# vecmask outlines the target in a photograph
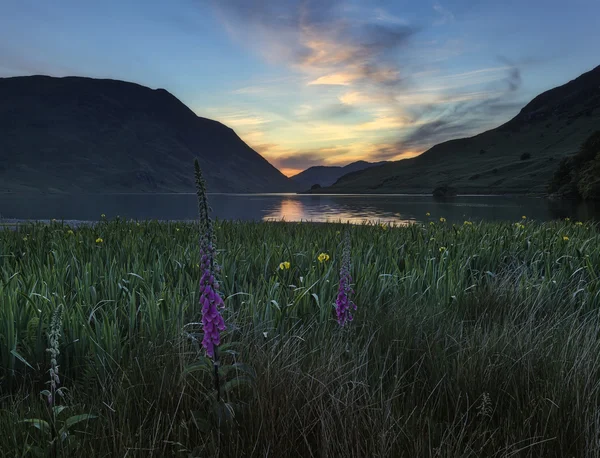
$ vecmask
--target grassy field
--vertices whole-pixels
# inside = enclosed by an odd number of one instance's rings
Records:
[[[349,326],[339,328],[331,307],[337,294],[344,224],[217,222],[215,226],[227,328],[221,343],[220,400],[216,396],[211,365],[197,343],[200,330],[198,228],[196,224],[110,221],[74,230],[60,223],[30,225],[0,232],[0,456],[166,457],[600,457],[600,237],[596,226],[568,221],[541,224],[525,219],[517,222],[452,225],[432,214],[430,223],[401,227],[370,225],[350,227],[352,271],[357,309]],[[50,320],[57,309],[62,310],[58,357],[60,385],[65,390],[52,411],[41,392],[48,388]],[[319,253],[330,254],[330,260],[318,262]],[[289,262],[290,269],[279,269],[281,262]]]

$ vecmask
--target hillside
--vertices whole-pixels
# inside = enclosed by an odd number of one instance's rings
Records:
[[[291,177],[294,182],[298,183],[302,190],[309,190],[313,185],[318,184],[323,187],[332,185],[341,177],[346,174],[366,169],[374,166],[383,165],[386,161],[373,163],[365,161],[357,161],[344,166],[314,166],[309,168],[298,174]]]
[[[193,158],[199,158],[209,189],[214,192],[259,192],[296,190],[297,186],[240,139],[233,130],[218,122],[197,116],[179,100],[164,89],[155,90],[128,82],[77,77],[56,78],[44,76],[0,78],[0,191],[101,192],[193,192]]]
[[[457,189],[459,193],[545,193],[548,185],[562,158],[575,153],[583,141],[600,126],[600,66],[564,85],[543,93],[526,105],[515,118],[497,128],[472,137],[453,140],[436,145],[416,158],[392,162],[376,167],[345,175],[332,186],[318,192],[368,192],[379,193],[412,192],[430,193],[436,186],[449,185]]]

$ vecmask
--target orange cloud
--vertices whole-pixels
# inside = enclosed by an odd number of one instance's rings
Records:
[[[322,76],[314,80],[309,82],[308,85],[338,85],[347,86],[357,79],[357,75],[349,74],[351,73],[334,73],[326,76]]]

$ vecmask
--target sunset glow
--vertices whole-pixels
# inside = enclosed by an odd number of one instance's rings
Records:
[[[466,2],[462,0],[401,3],[385,0],[375,4],[365,0],[266,0],[254,3],[243,0],[211,0],[171,4],[141,1],[88,4],[67,0],[57,3],[11,2],[0,20],[0,43],[17,43],[27,54],[0,45],[0,76],[36,74],[73,75],[120,79],[169,90],[200,116],[221,121],[288,176],[314,165],[344,165],[353,160],[394,160],[415,156],[434,144],[457,137],[473,135],[509,120],[535,95],[564,82],[597,65],[592,48],[600,39],[600,29],[596,25],[600,4],[582,0],[571,2],[567,14],[558,0],[522,2]],[[563,28],[577,22],[577,28]],[[565,15],[578,21],[565,21]]]

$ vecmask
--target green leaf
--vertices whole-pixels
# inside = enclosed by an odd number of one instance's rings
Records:
[[[35,370],[17,351],[13,349],[12,351],[11,349],[11,354],[16,357],[16,358],[22,362],[31,369],[34,370]]]
[[[226,376],[228,374],[232,372],[239,373],[243,373],[247,375],[252,378],[256,377],[253,369],[249,366],[243,363],[235,363],[231,365],[225,365],[221,367],[219,371],[222,376]]]
[[[43,432],[50,433],[51,429],[49,423],[44,420],[38,419],[26,419],[21,421],[21,423],[25,423],[29,424]]]
[[[219,351],[224,352],[234,348],[239,345],[240,345],[240,342],[230,342],[223,344],[219,345]]]
[[[212,373],[214,369],[213,368],[213,364],[208,359],[203,359],[186,367],[183,372],[183,376],[184,375],[199,371],[203,371],[208,373]]]
[[[225,383],[222,387],[223,393],[227,393],[233,389],[244,386],[245,385],[251,385],[253,380],[249,377],[237,377]]]
[[[56,416],[57,416],[63,411],[68,408],[67,407],[62,405],[60,406],[54,406],[53,408],[55,417]]]
[[[64,424],[59,433],[62,438],[66,434],[71,427],[79,423],[93,419],[97,418],[96,416],[89,414],[81,414],[72,416],[65,420]]]

